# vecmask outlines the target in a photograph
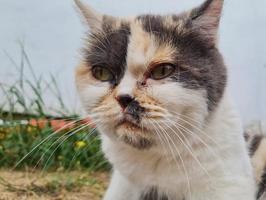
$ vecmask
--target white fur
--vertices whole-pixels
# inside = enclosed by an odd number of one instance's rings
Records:
[[[135,86],[136,82],[135,80],[130,73],[126,72],[126,73],[120,83],[117,90],[118,90],[117,95],[117,96],[122,95],[129,95],[133,96],[133,90]]]
[[[103,142],[103,150],[108,158],[114,166],[114,172],[111,184],[104,199],[107,200],[137,200],[144,189],[153,186],[157,186],[166,192],[175,200],[181,200],[185,197],[186,200],[233,200],[237,199],[246,200],[255,200],[255,187],[250,163],[242,134],[242,130],[240,120],[232,108],[226,96],[217,110],[201,132],[194,132],[202,136],[203,132],[211,137],[216,143],[206,140],[206,143],[212,147],[217,156],[216,158],[210,150],[203,146],[199,149],[194,149],[198,159],[202,161],[203,168],[208,171],[209,177],[194,159],[183,160],[187,172],[190,180],[191,197],[189,194],[186,176],[182,168],[181,162],[176,163],[171,159],[171,155],[164,154],[161,150],[157,151],[155,150],[143,151],[137,150],[121,142],[111,140],[103,134],[102,136]],[[188,152],[185,148],[184,152]]]
[[[83,104],[83,105],[88,113],[91,113],[93,108],[95,108],[95,106],[104,95],[108,93],[109,88],[109,84],[107,83],[99,83],[97,84],[83,84],[83,85],[78,87],[79,95]]]

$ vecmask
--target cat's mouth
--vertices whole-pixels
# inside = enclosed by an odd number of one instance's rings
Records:
[[[117,123],[116,128],[122,128],[130,130],[134,132],[135,131],[145,131],[146,129],[146,128],[140,125],[133,120],[128,119],[128,118],[125,117],[123,118]]]
[[[151,147],[154,143],[154,142],[151,137],[151,135],[146,127],[142,126],[141,123],[138,122],[130,118],[124,117],[117,123],[116,128],[116,133],[119,138],[127,144],[134,147],[138,149],[147,149]]]

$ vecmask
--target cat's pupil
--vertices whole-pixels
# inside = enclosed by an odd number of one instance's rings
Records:
[[[100,76],[105,78],[104,74],[105,76],[106,74],[105,75],[103,69],[101,69],[99,70]]]
[[[165,73],[165,68],[160,68],[161,71],[160,72],[161,75],[164,75]]]

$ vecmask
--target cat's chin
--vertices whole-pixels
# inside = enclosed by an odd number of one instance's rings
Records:
[[[135,148],[143,150],[144,149],[148,149],[152,147],[155,143],[153,139],[150,136],[147,129],[140,127],[134,124],[128,123],[123,123],[118,126],[116,130],[116,133],[119,138],[128,145],[129,145]]]

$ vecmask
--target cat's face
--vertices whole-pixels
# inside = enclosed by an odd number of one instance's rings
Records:
[[[115,140],[122,141],[136,148],[145,149],[159,144],[161,134],[167,134],[169,129],[185,130],[189,123],[203,124],[206,117],[216,109],[222,96],[226,83],[226,70],[221,56],[216,47],[216,37],[222,5],[222,0],[208,0],[201,6],[189,12],[178,15],[154,16],[156,15],[143,15],[131,18],[116,18],[98,14],[76,1],[90,27],[90,33],[86,42],[84,52],[84,59],[77,69],[76,78],[77,87],[85,109],[95,121],[101,131]]]

